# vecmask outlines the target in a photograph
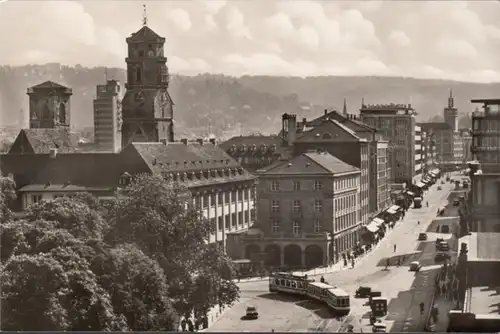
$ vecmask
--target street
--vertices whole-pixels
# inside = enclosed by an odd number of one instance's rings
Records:
[[[420,314],[419,303],[424,302],[426,311],[430,308],[434,287],[434,281],[440,265],[434,264],[435,246],[435,238],[451,239],[452,233],[442,234],[437,232],[444,223],[453,231],[451,219],[436,219],[437,209],[448,205],[447,197],[455,185],[448,183],[441,185],[439,180],[424,196],[423,207],[419,209],[410,209],[403,220],[399,222],[376,247],[356,264],[355,268],[341,270],[323,275],[325,279],[330,285],[340,287],[351,295],[351,313],[347,320],[356,322],[357,331],[371,332],[371,327],[366,327],[369,306],[364,305],[367,300],[354,298],[354,293],[359,286],[369,286],[373,290],[382,292],[382,296],[388,299],[388,314],[386,318],[387,330],[393,332],[423,331],[426,318]],[[240,302],[222,315],[220,319],[214,323],[208,331],[294,331],[338,331],[342,325],[342,321],[336,318],[322,305],[297,298],[268,293],[268,282],[264,281],[240,282],[241,296]],[[250,321],[240,320],[245,312],[245,308],[250,305],[257,307],[260,319]],[[408,266],[411,261],[420,261],[424,267],[418,273],[410,272]],[[428,239],[425,243],[417,240],[420,232],[428,233]],[[386,269],[387,258],[391,265]],[[438,184],[443,190],[437,190]],[[452,250],[457,248],[450,244]],[[429,202],[429,208],[424,203]],[[401,261],[401,267],[396,264]]]

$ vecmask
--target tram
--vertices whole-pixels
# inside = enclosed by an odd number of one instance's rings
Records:
[[[310,279],[307,275],[299,273],[291,273],[279,272],[270,276],[269,281],[269,292],[276,292],[287,293],[306,296],[326,304],[339,315],[343,316],[349,314],[350,310],[350,295],[340,288],[332,286],[328,284],[314,281],[314,279]]]

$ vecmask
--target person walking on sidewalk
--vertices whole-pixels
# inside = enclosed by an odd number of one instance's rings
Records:
[[[396,244],[394,244],[394,251],[392,252],[396,252]]]

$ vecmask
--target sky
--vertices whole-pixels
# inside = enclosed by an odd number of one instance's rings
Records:
[[[142,27],[143,3],[147,8],[148,26],[167,40],[165,50],[171,72],[189,75],[200,73],[222,73],[235,76],[248,75],[318,76],[327,75],[374,75],[448,79],[476,82],[500,82],[500,1],[308,1],[292,0],[284,1],[262,0],[228,1],[217,0],[149,1],[36,1],[0,0],[0,46],[0,65],[42,64],[55,62],[71,65],[124,67],[126,54],[125,38]]]

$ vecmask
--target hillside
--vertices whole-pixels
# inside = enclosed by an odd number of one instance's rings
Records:
[[[423,121],[440,114],[447,102],[448,90],[452,88],[456,99],[456,103],[461,113],[465,114],[473,110],[469,102],[471,98],[495,97],[500,88],[500,84],[480,84],[435,80],[389,77],[312,77],[306,78],[286,77],[250,76],[237,78],[220,75],[204,74],[192,77],[173,75],[171,79],[170,91],[175,103],[176,128],[178,136],[193,135],[199,136],[212,133],[219,137],[226,137],[243,133],[259,132],[264,133],[276,133],[280,126],[280,115],[285,112],[297,113],[299,118],[317,116],[327,106],[342,108],[343,98],[347,98],[349,112],[356,112],[363,97],[366,103],[412,103],[419,113],[418,120]],[[24,110],[24,124],[27,124],[28,114],[26,88],[47,80],[52,80],[73,88],[72,107],[72,119],[74,127],[80,129],[91,126],[93,122],[92,109],[92,101],[95,96],[95,86],[104,82],[106,71],[102,68],[85,68],[78,65],[74,67],[62,66],[58,64],[28,65],[20,67],[0,66],[0,124],[19,126],[21,117],[20,109]],[[117,68],[107,68],[107,77],[125,82],[125,70]],[[463,118],[460,126],[468,126],[467,118]]]

